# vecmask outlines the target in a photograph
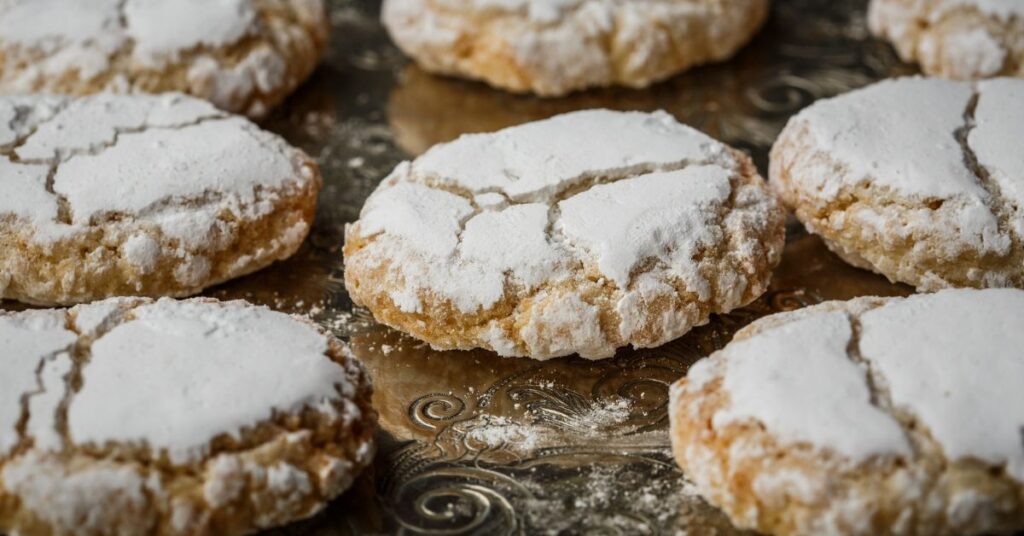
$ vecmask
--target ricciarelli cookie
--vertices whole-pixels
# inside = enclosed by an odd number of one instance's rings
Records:
[[[918,63],[926,74],[958,79],[971,79],[998,76],[1024,77],[1024,3],[1013,0],[871,0],[868,18],[870,27],[873,33],[892,42],[903,61]]]
[[[370,405],[371,389],[366,372],[345,345],[310,322],[238,301],[115,298],[69,309],[0,313],[0,341],[4,348],[0,381],[0,532],[25,535],[87,535],[122,534],[211,535],[248,533],[310,516],[343,491],[373,458],[376,415]]]
[[[480,80],[496,87],[516,92],[530,92],[543,96],[558,96],[590,87],[621,85],[642,88],[699,64],[728,59],[752,37],[767,16],[769,0],[557,0],[384,0],[381,18],[398,46],[428,71]]]
[[[847,261],[926,291],[947,287],[1024,287],[1024,161],[1019,143],[1024,135],[1024,80],[1003,78],[973,83],[924,78],[893,79],[812,105],[791,120],[772,149],[770,171],[772,185],[809,231],[821,235],[829,247]]]
[[[322,0],[6,0],[0,3],[0,92],[15,93],[42,92],[81,95],[102,92],[158,92],[181,91],[207,99],[223,109],[260,118],[311,74],[327,44],[328,27]]]
[[[36,96],[0,97],[0,297],[38,304],[71,304],[120,295],[179,296],[197,293],[205,287],[258,270],[295,252],[310,229],[320,184],[318,168],[308,156],[243,118],[223,113],[204,101],[178,94],[123,96],[105,95],[76,98]]]
[[[435,147],[414,161],[400,164],[369,198],[358,221],[345,229],[345,284],[354,301],[369,308],[378,321],[422,339],[438,349],[488,348],[504,356],[527,356],[539,359],[576,354],[589,358],[606,358],[623,346],[649,347],[663,344],[708,321],[710,315],[743,306],[764,292],[784,243],[783,212],[748,157],[660,112],[651,114],[592,110],[567,114],[489,134],[466,135],[453,142]]]
[[[672,387],[669,406],[674,456],[700,493],[741,527],[778,535],[952,535],[1009,533],[1024,529],[1024,414],[1023,291],[1012,289],[956,289],[905,298],[861,298],[845,302],[830,302],[761,319],[740,331],[728,346],[697,364]]]

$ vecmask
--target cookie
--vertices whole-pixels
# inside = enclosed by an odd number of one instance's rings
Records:
[[[346,489],[373,457],[376,414],[370,405],[371,391],[368,376],[346,345],[308,321],[238,301],[115,298],[69,309],[0,313],[0,341],[4,346],[0,387],[0,532],[25,535],[178,534],[242,534],[308,517]]]
[[[1023,291],[1015,289],[954,289],[906,298],[864,298],[824,304],[764,318],[741,330],[729,345],[697,364],[671,388],[670,417],[674,456],[700,493],[729,516],[736,525],[776,535],[950,535],[1013,532],[1024,528],[1024,390],[1020,389],[1024,371]]]
[[[359,220],[345,229],[345,284],[353,300],[369,309],[379,321],[443,349],[486,348],[504,356],[527,356],[540,359],[577,354],[587,358],[608,358],[621,346],[656,347],[708,321],[709,315],[744,306],[764,292],[784,244],[784,213],[747,156],[673,119],[669,114],[588,110],[485,134],[465,135],[398,166],[368,199]]]
[[[1011,0],[871,0],[868,17],[869,27],[875,35],[891,42],[903,61],[918,63],[926,74],[964,80],[1000,76],[1024,77],[1024,4]]]
[[[397,45],[427,71],[479,80],[512,92],[530,92],[542,96],[559,96],[585,88],[616,85],[643,88],[699,64],[728,59],[753,36],[767,16],[768,0],[729,0],[710,2],[695,0],[515,0],[498,2],[490,0],[385,0],[382,9],[382,20]]]
[[[7,0],[0,3],[0,93],[53,93],[81,95],[103,92],[134,93],[186,92],[208,100],[225,110],[260,118],[310,75],[327,45],[328,25],[322,0]]]
[[[792,118],[771,150],[770,182],[808,230],[822,236],[831,249],[852,264],[924,290],[952,287],[1024,287],[1024,163],[1017,143],[1024,134],[1024,80],[1002,78],[974,83],[925,78],[905,78],[886,81],[826,101],[819,101]]]
[[[310,229],[321,180],[318,169],[308,156],[243,118],[222,113],[206,102],[179,94],[125,96],[105,95],[75,98],[36,96],[0,97],[0,297],[36,304],[72,304],[118,295],[182,296],[264,267],[295,252]]]

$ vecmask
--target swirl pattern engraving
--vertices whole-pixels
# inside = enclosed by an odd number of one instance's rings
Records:
[[[343,289],[343,265],[338,251],[346,223],[355,219],[367,196],[398,162],[433,145],[466,133],[489,131],[578,109],[667,110],[682,121],[749,152],[763,173],[771,144],[790,117],[811,103],[892,76],[912,73],[886,45],[869,38],[865,17],[867,0],[775,0],[769,22],[751,44],[730,61],[693,70],[644,91],[612,89],[587,92],[560,99],[537,99],[506,94],[474,83],[431,76],[407,65],[379,25],[379,0],[332,0],[330,14],[336,30],[327,64],[268,125],[318,157],[326,180],[317,221],[307,249],[265,276],[215,289],[218,298],[250,298],[282,309],[303,312],[311,303],[323,309],[312,316],[348,340],[374,376],[383,431],[376,469],[365,497],[352,493],[322,516],[331,534],[487,535],[549,533],[578,534],[738,534],[721,515],[693,494],[672,461],[667,431],[669,386],[695,362],[727,344],[738,330],[766,314],[797,309],[827,299],[902,292],[886,282],[843,266],[818,242],[791,225],[789,245],[770,292],[745,308],[721,315],[679,339],[656,349],[628,350],[600,363],[568,358],[540,363],[469,352],[436,352],[376,326],[365,310],[354,307]]]

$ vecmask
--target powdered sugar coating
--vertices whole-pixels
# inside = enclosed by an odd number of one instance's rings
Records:
[[[472,0],[468,2],[470,9],[476,10],[526,14],[530,20],[538,22],[553,22],[570,10],[585,2],[585,0]],[[447,5],[465,7],[464,5],[448,0],[442,0],[441,5]]]
[[[941,446],[944,454],[951,460],[977,459],[994,466],[1004,466],[1007,473],[1024,484],[1024,452],[1021,435],[1024,424],[1024,391],[1019,387],[1024,374],[1024,330],[1020,329],[1024,305],[1024,292],[1010,289],[993,289],[985,291],[951,290],[928,296],[914,296],[864,313],[861,317],[860,351],[877,375],[883,378],[893,405],[915,415]]]
[[[80,1],[58,0],[10,0],[0,7],[0,39],[27,48],[62,50],[60,61],[68,62],[82,61],[88,64],[107,60],[102,56],[111,54],[114,49],[130,39],[134,44],[134,61],[153,64],[199,46],[214,46],[232,44],[254,28],[255,18],[251,2],[247,0],[215,0],[211,1],[183,0],[164,2],[153,0],[84,0]]]
[[[233,118],[228,120],[202,123],[173,130],[156,130],[121,135],[116,146],[97,155],[87,155],[72,159],[60,166],[54,178],[54,191],[66,198],[72,215],[72,224],[84,225],[107,213],[142,214],[171,199],[197,199],[214,192],[228,204],[237,206],[242,214],[249,212],[254,216],[269,209],[260,205],[256,192],[262,188],[279,189],[295,179],[295,164],[281,152],[267,151],[264,144],[269,137],[257,132],[242,118]],[[166,213],[160,224],[167,224]]]
[[[909,197],[946,199],[958,195],[976,197],[986,194],[965,164],[954,134],[964,123],[963,115],[971,96],[971,84],[922,78],[909,78],[884,81],[862,90],[854,91],[837,98],[817,102],[800,113],[795,121],[805,121],[814,142],[846,167],[847,173],[842,176],[826,175],[820,177],[821,183],[806,186],[820,190],[825,195],[834,195],[846,181],[859,182],[873,178]]]
[[[190,211],[191,207],[173,206],[214,192],[225,204],[252,211],[254,216],[267,209],[257,204],[254,195],[257,189],[277,189],[295,181],[296,170],[290,148],[276,138],[261,132],[243,119],[224,114],[203,101],[179,95],[121,97],[104,95],[59,101],[43,98],[38,105],[22,100],[0,99],[0,110],[18,110],[18,114],[49,116],[48,120],[39,123],[0,162],[17,181],[31,183],[32,187],[13,185],[4,188],[3,202],[35,225],[34,239],[43,242],[75,233],[111,213],[145,218],[150,213],[159,213],[165,223],[173,210]],[[67,223],[56,220],[57,197],[63,197],[73,218]],[[53,168],[53,193],[46,193],[46,174]],[[58,113],[39,112],[37,108],[48,110],[56,105],[62,109]]]
[[[704,497],[724,510],[738,527],[783,534],[972,534],[1014,532],[1024,527],[1024,452],[1020,447],[1024,400],[1018,385],[1024,371],[1019,324],[1024,308],[1024,291],[1013,289],[954,289],[902,298],[865,298],[821,304],[760,319],[737,333],[731,344],[695,365],[671,390],[670,415],[674,455]]]
[[[83,374],[84,387],[76,394],[68,410],[69,437],[78,444],[143,443],[153,449],[166,450],[173,463],[193,462],[205,455],[211,440],[220,434],[237,435],[241,430],[271,419],[275,412],[292,413],[355,393],[342,366],[326,358],[328,340],[313,327],[292,321],[285,315],[238,302],[226,304],[190,303],[163,300],[133,309],[132,319],[118,325],[92,344],[91,359]],[[148,405],[151,410],[141,413],[137,408]]]
[[[0,47],[7,59],[6,68],[0,72],[0,86],[10,92],[44,92],[86,94],[102,91],[129,92],[187,91],[214,101],[221,108],[256,116],[262,115],[312,70],[326,33],[322,0],[9,0],[0,4]]]
[[[1000,196],[1012,212],[1010,223],[1018,237],[1024,237],[1024,151],[1019,150],[1019,141],[1024,132],[1024,107],[1019,104],[1024,101],[1024,83],[1012,79],[1003,78],[977,82],[978,99],[974,115],[975,126],[967,137],[967,141],[979,164],[984,167],[990,180],[998,186]]]
[[[357,223],[346,232],[346,283],[358,303],[382,300],[399,315],[444,315],[485,317],[457,347],[483,346],[504,354],[548,358],[577,352],[587,357],[609,357],[621,344],[660,344],[707,320],[691,300],[728,311],[762,292],[761,273],[745,271],[752,265],[773,266],[781,240],[781,213],[743,158],[715,140],[680,124],[663,112],[648,114],[593,110],[569,114],[488,134],[469,135],[433,148],[414,162],[400,164],[368,200]],[[647,315],[644,309],[661,300],[672,303],[657,315]],[[615,328],[600,325],[605,314],[620,318]],[[731,262],[749,254],[749,264],[740,268]],[[610,293],[599,307],[592,293]],[[744,198],[743,207],[733,207],[736,198]]]
[[[373,453],[374,416],[366,373],[344,345],[308,321],[241,302],[150,300],[143,298],[117,298],[64,310],[0,313],[0,342],[11,343],[0,360],[16,374],[24,360],[35,361],[26,378],[6,386],[0,399],[0,417],[12,412],[25,420],[14,433],[18,451],[0,450],[0,530],[14,534],[43,528],[58,534],[164,533],[169,534],[242,534],[312,515],[351,484],[355,474],[369,463]],[[8,440],[7,430],[0,427],[0,440]]]
[[[123,7],[126,34],[134,41],[133,58],[144,63],[159,65],[165,61],[175,59],[180,52],[199,47],[213,47],[234,43],[255,30],[256,20],[254,6],[250,0],[179,0],[171,2],[164,0],[128,0]]]
[[[727,409],[716,413],[712,426],[718,427],[750,419],[763,424],[767,430],[785,444],[808,444],[818,449],[825,449],[858,462],[880,455],[910,455],[910,443],[895,419],[873,405],[866,369],[851,361],[847,354],[853,335],[848,312],[836,311],[798,318],[779,327],[729,345],[718,359],[722,361],[723,390],[729,394],[731,403]],[[690,371],[695,379],[707,373],[701,369],[715,365],[706,359]],[[690,383],[689,389],[702,389],[707,379]]]
[[[6,455],[19,441],[20,433],[16,428],[22,416],[21,397],[38,389],[36,371],[42,367],[45,361],[59,352],[67,350],[76,340],[75,334],[66,328],[64,314],[48,311],[33,311],[14,317],[6,315],[0,317],[0,345],[3,349],[4,361],[3,372],[0,376],[0,456]]]
[[[558,96],[587,87],[617,85],[644,87],[698,64],[727,59],[753,35],[767,14],[767,0],[733,0],[713,2],[690,0],[386,0],[382,7],[382,21],[399,47],[429,71],[483,80],[497,87],[518,92],[532,92],[544,96]]]
[[[1015,17],[1024,17],[1024,6],[1019,2],[1011,0],[943,0],[938,3],[938,8],[932,16],[934,19],[938,19],[942,13],[955,7],[960,7],[967,6],[972,7],[986,14],[995,16],[1002,19],[1009,19]]]
[[[0,152],[0,214],[15,218],[8,223],[20,244],[53,254],[69,242],[93,240],[99,230],[108,233],[107,246],[115,247],[136,274],[151,275],[170,262],[178,262],[176,280],[184,286],[202,286],[217,271],[210,260],[235,242],[246,224],[270,216],[299,191],[318,189],[319,181],[315,167],[304,154],[242,118],[225,114],[204,101],[178,94],[155,96],[104,95],[78,98],[40,97],[10,97],[0,99],[0,116],[10,119],[0,130],[0,140],[8,140]],[[75,301],[82,297],[52,297],[55,289],[17,290],[10,297],[45,303]],[[15,274],[23,270],[20,259],[32,256],[12,246],[0,258],[0,271]],[[309,226],[296,233],[263,237],[276,244],[264,253],[298,246]],[[252,271],[244,262],[235,272]],[[140,285],[133,292],[145,292]]]
[[[728,167],[735,165],[725,146],[701,133],[678,122],[667,113],[641,114],[620,113],[607,110],[594,110],[580,113],[570,113],[488,134],[471,134],[463,136],[457,142],[437,145],[412,163],[411,173],[475,193],[499,192],[516,202],[544,202],[571,186],[599,176],[628,174],[638,169],[678,166],[682,163],[713,163]],[[586,134],[586,146],[580,146],[580,134]]]
[[[700,249],[720,241],[719,230],[713,221],[717,216],[712,208],[725,204],[732,192],[729,169],[712,166],[691,166],[679,171],[646,174],[629,181],[597,186],[559,203],[561,214],[557,227],[570,243],[593,256],[600,271],[622,289],[629,287],[634,270],[645,260],[656,259],[678,271],[677,275],[701,296],[710,296],[710,290],[699,274],[687,269],[688,261],[698,255]],[[679,210],[683,206],[692,210]]]
[[[1024,168],[1013,142],[1024,134],[1016,105],[1024,88],[1024,81],[1005,78],[971,84],[925,77],[888,80],[811,106],[792,119],[772,150],[771,177],[774,186],[808,229],[825,237],[830,247],[852,263],[876,270],[892,279],[930,290],[952,286],[1024,286],[1024,215],[1019,209],[1024,181]]]
[[[904,61],[919,63],[926,74],[964,80],[1001,76],[1024,77],[1024,43],[1021,39],[1024,34],[1024,7],[1017,0],[929,0],[917,1],[895,0],[873,0],[869,6],[868,21],[872,32],[891,41]]]

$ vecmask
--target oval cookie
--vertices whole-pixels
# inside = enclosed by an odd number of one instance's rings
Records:
[[[1024,372],[1024,329],[1024,292],[1014,289],[957,289],[906,298],[861,298],[846,302],[832,302],[764,318],[741,330],[728,346],[692,367],[686,377],[672,386],[670,406],[671,434],[675,458],[703,496],[725,511],[737,526],[780,535],[948,535],[1013,532],[1024,528],[1024,389],[1020,389]]]
[[[0,377],[0,531],[16,534],[189,534],[244,534],[311,516],[346,488],[373,457],[376,414],[370,406],[371,388],[363,368],[345,345],[310,322],[238,301],[118,298],[68,309],[0,313],[3,373]]]
[[[847,261],[924,290],[952,287],[1024,287],[1024,160],[1018,144],[1024,135],[1024,80],[1003,78],[973,83],[924,78],[903,78],[885,82],[814,104],[791,119],[771,151],[770,182],[808,230],[823,237],[828,246]]]
[[[208,286],[254,271],[293,254],[309,231],[321,180],[316,165],[308,156],[245,119],[220,112],[207,102],[177,94],[158,96],[98,96],[74,98],[36,96],[0,97],[0,297],[38,304],[70,304],[119,295],[180,296],[195,293]]]
[[[727,59],[751,38],[767,16],[769,0],[730,0],[710,2],[689,0],[517,0],[497,2],[488,0],[385,0],[382,9],[383,21],[397,45],[427,71],[481,80],[496,87],[516,92],[530,92],[543,96],[560,96],[576,90],[599,86],[620,85],[642,88],[699,64]]]
[[[971,79],[998,76],[1024,77],[1024,4],[1014,0],[930,0],[926,1],[896,0],[871,0],[868,17],[869,25],[874,34],[893,43],[898,54],[905,61],[918,63],[926,74],[957,79]]]
[[[181,91],[206,99],[226,110],[260,118],[310,75],[327,44],[328,24],[322,0],[12,0],[0,3],[0,92],[14,93],[42,92],[81,95],[102,92],[127,93]]]
[[[505,356],[526,356],[541,359],[577,353],[586,358],[609,358],[619,346],[657,347],[708,321],[709,315],[747,305],[765,290],[784,243],[783,213],[748,157],[660,112],[652,114],[592,110],[567,114],[489,134],[468,135],[435,147],[411,163],[400,164],[369,198],[358,221],[346,229],[345,282],[353,301],[369,308],[378,320],[443,349],[486,348]]]

